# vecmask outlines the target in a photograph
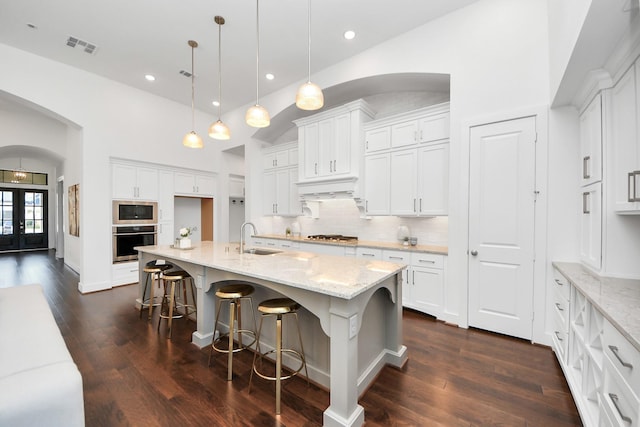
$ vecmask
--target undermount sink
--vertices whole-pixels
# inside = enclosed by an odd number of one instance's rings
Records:
[[[245,253],[257,255],[271,255],[276,254],[281,252],[283,252],[279,250],[267,249],[255,248],[251,248],[249,249],[245,249],[244,252]]]

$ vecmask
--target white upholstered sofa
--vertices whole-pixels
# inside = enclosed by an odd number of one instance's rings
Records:
[[[79,370],[72,359],[46,300],[41,285],[25,285],[0,289],[0,426],[84,426],[84,409],[82,379]]]

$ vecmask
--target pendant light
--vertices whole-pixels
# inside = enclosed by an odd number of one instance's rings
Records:
[[[25,171],[22,167],[22,160],[20,157],[19,164],[19,168],[13,171],[13,177],[15,182],[17,182],[22,181],[26,179],[27,175]]]
[[[249,108],[246,113],[245,119],[247,124],[252,127],[261,128],[266,127],[270,125],[270,117],[268,111],[263,107],[259,105],[259,4],[258,6],[259,0],[256,0],[256,101],[255,105]]]
[[[221,16],[215,16],[214,20],[216,24],[218,24],[219,33],[218,44],[218,50],[219,58],[218,56],[219,72],[219,97],[218,120],[209,127],[208,133],[211,138],[222,140],[226,140],[230,139],[230,131],[226,125],[221,120],[222,91],[221,89],[222,85],[221,83],[222,79],[221,54],[221,26],[225,24],[225,19]]]
[[[300,86],[296,95],[296,106],[303,110],[317,110],[323,107],[324,103],[324,99],[322,91],[319,86],[310,81],[311,67],[311,1],[308,0],[308,81]]]
[[[191,48],[191,98],[192,120],[192,130],[185,135],[182,142],[184,146],[191,148],[203,148],[203,141],[201,137],[195,132],[195,121],[194,98],[194,81],[195,77],[194,72],[194,49],[198,47],[198,43],[193,40],[189,40],[188,44]]]

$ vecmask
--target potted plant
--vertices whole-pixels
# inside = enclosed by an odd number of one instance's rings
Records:
[[[198,228],[195,227],[184,227],[179,229],[180,238],[178,239],[179,243],[178,242],[178,247],[182,249],[189,248],[191,247],[191,239],[189,238],[193,231],[194,231]]]

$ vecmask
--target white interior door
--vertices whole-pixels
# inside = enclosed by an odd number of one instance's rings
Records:
[[[527,339],[532,338],[535,195],[535,156],[536,126],[535,116],[472,127],[470,135],[469,241],[469,325],[475,327]]]

